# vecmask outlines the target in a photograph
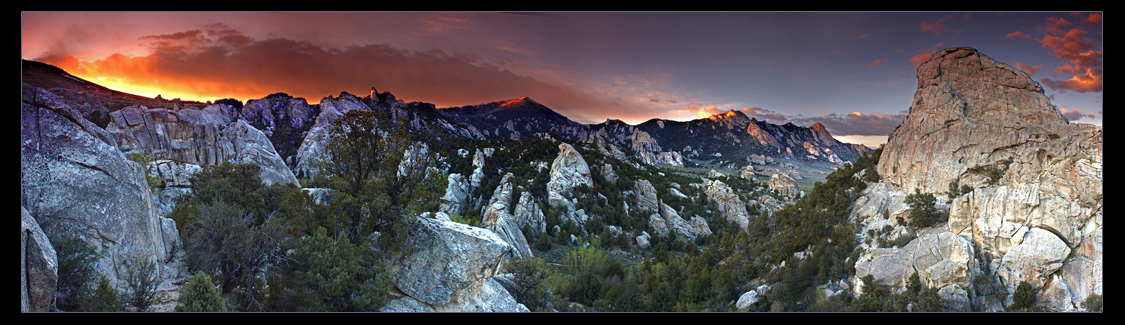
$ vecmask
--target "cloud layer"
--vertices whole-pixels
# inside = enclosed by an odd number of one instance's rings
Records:
[[[363,96],[372,86],[382,91],[389,90],[399,98],[409,101],[424,101],[443,107],[478,104],[498,100],[528,96],[574,118],[582,115],[578,108],[599,108],[613,110],[614,106],[583,92],[547,83],[488,64],[472,55],[448,53],[438,49],[415,51],[400,49],[387,44],[354,45],[342,48],[325,48],[306,42],[283,38],[253,39],[223,24],[213,24],[201,29],[138,38],[151,51],[146,56],[129,56],[118,54],[89,62],[66,55],[46,55],[35,60],[55,65],[81,77],[99,77],[95,83],[116,81],[136,85],[150,85],[166,98],[181,97],[185,99],[208,100],[222,98],[254,99],[281,91],[316,102],[324,97],[346,91]],[[432,21],[429,27],[436,30],[458,28],[458,20]]]

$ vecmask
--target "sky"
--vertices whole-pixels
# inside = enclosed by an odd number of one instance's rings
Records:
[[[22,58],[56,65],[74,75],[114,89],[144,96],[203,101],[230,98],[246,101],[281,91],[317,104],[323,98],[346,92],[363,97],[373,88],[393,93],[399,100],[430,102],[439,108],[481,104],[527,96],[578,122],[592,124],[615,118],[634,125],[653,118],[687,121],[733,110],[776,124],[792,123],[807,127],[820,121],[837,140],[878,147],[901,122],[917,88],[916,67],[932,54],[945,48],[966,46],[1026,72],[1043,86],[1049,99],[1072,122],[1102,125],[1102,12],[640,12],[541,12],[519,13],[473,12],[25,12],[21,14]]]

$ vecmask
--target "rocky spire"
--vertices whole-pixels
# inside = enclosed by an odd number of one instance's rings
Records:
[[[1041,86],[1025,73],[1006,64],[998,62],[971,48],[949,48],[937,53],[917,68],[918,87],[911,107],[903,123],[891,134],[882,154],[878,171],[893,185],[911,193],[916,188],[926,192],[945,192],[949,183],[962,178],[968,169],[979,166],[992,165],[1013,155],[1006,149],[1027,142],[1037,134],[1044,137],[1049,133],[1044,129],[1065,126],[1068,122],[1048,100]]]

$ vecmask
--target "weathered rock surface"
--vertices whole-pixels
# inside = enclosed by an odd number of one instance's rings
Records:
[[[304,98],[295,98],[283,93],[275,93],[260,99],[254,99],[248,100],[241,110],[240,118],[247,121],[250,125],[261,131],[269,139],[280,156],[290,167],[294,167],[296,163],[294,158],[307,132],[312,126],[319,112],[319,106],[310,106]]]
[[[720,212],[728,221],[735,222],[739,225],[741,229],[745,230],[749,222],[745,204],[733,190],[723,182],[716,180],[711,181],[706,181],[701,185],[709,201],[715,204]],[[693,184],[693,186],[699,186],[699,184]]]
[[[491,230],[512,247],[514,255],[520,258],[526,258],[533,257],[530,247],[520,228],[518,220],[509,212],[511,208],[512,186],[511,182],[513,177],[512,173],[505,174],[500,183],[495,190],[489,204],[482,208],[482,214],[481,227]]]
[[[58,277],[58,265],[56,253],[46,235],[40,228],[35,219],[31,217],[27,210],[21,207],[21,312],[43,312],[55,310],[55,295]]]
[[[882,152],[878,169],[884,180],[907,193],[913,193],[915,188],[928,193],[944,192],[951,181],[980,187],[985,179],[967,170],[979,166],[995,166],[1005,158],[1018,157],[1019,148],[1046,142],[1051,133],[1065,134],[1068,122],[1044,94],[1041,86],[1022,71],[1003,63],[997,62],[971,48],[949,48],[936,53],[918,68],[918,89],[907,115],[901,126],[892,133]]]
[[[164,216],[171,212],[174,208],[178,197],[192,193],[190,178],[203,169],[199,166],[194,164],[181,163],[171,160],[156,160],[148,164],[147,169],[149,177],[154,177],[161,180],[164,186],[156,191],[152,194],[157,216]]]
[[[327,163],[324,159],[325,148],[328,144],[332,123],[347,112],[353,110],[372,110],[359,97],[346,93],[341,93],[339,97],[330,96],[322,99],[319,105],[320,112],[307,132],[295,156],[296,161],[293,173],[303,178],[311,178],[319,173],[322,164]]]
[[[659,212],[659,205],[660,201],[657,197],[656,191],[649,181],[644,179],[637,179],[634,184],[635,205],[632,206],[636,211],[649,212]]]
[[[980,273],[980,267],[974,256],[973,245],[967,240],[950,232],[933,232],[918,237],[901,248],[878,248],[861,255],[855,264],[856,270],[855,279],[860,279],[869,274],[874,276],[874,283],[888,292],[898,292],[903,290],[911,274],[917,272],[923,285],[939,289],[946,286],[955,285],[963,289],[971,288],[973,276]],[[859,285],[855,286],[856,293],[862,293],[862,281],[853,281]]]
[[[390,310],[401,310],[412,311],[429,307],[438,310],[460,306],[481,306],[490,304],[477,302],[484,300],[511,298],[509,294],[498,285],[487,280],[497,274],[511,253],[511,247],[495,233],[491,231],[454,222],[431,218],[428,213],[416,218],[404,246],[405,250],[393,257],[394,262],[387,264],[393,283],[400,291],[417,302],[405,301],[387,303]]]
[[[170,110],[161,108],[129,107],[111,113],[111,122],[105,129],[114,139],[117,147],[128,157],[135,153],[143,153],[155,159],[177,160],[196,165],[212,165],[227,161],[237,163],[252,163],[260,166],[262,182],[266,184],[285,183],[298,184],[295,176],[275,150],[270,140],[260,131],[243,120],[233,120],[220,105],[213,105],[201,110],[192,109]]]
[[[532,235],[537,235],[546,231],[546,218],[535,199],[531,196],[530,192],[521,192],[521,196],[514,210],[513,215],[520,229],[528,227]]]
[[[163,278],[178,276],[180,269],[166,268],[164,262],[170,259],[167,242],[174,239],[164,237],[161,218],[156,215],[144,167],[130,160],[117,148],[114,136],[81,117],[47,91],[24,86],[23,92],[21,134],[21,204],[36,221],[45,233],[64,233],[73,235],[95,247],[101,256],[95,268],[116,285],[131,259],[149,259],[161,266]]]
[[[953,48],[938,52],[918,68],[918,92],[903,124],[893,133],[884,149],[877,169],[883,181],[869,186],[856,203],[852,218],[863,223],[862,231],[891,224],[909,211],[900,200],[916,190],[939,195],[939,209],[948,201],[949,221],[941,227],[969,241],[978,252],[978,265],[988,265],[987,282],[1001,283],[1011,292],[1023,280],[1040,292],[1040,304],[1055,310],[1073,310],[1092,293],[1101,293],[1102,142],[1102,127],[1080,124],[1070,124],[1048,100],[1039,84],[1019,70],[993,60],[971,48]],[[950,198],[943,197],[951,184],[974,188],[971,192]],[[969,302],[992,311],[994,302],[977,301],[977,297],[970,297]],[[959,285],[955,288],[945,289],[946,293],[972,291],[971,287]],[[944,296],[949,302],[963,303],[962,299]]]
[[[802,192],[798,189],[797,184],[792,178],[782,173],[778,173],[773,175],[768,182],[767,185],[769,189],[776,191],[782,195],[791,198],[799,198]]]
[[[571,220],[579,225],[583,224],[587,218],[583,210],[576,208],[573,198],[573,189],[583,184],[591,188],[594,184],[589,167],[581,155],[570,145],[562,142],[559,146],[559,153],[551,166],[550,177],[547,184],[548,204],[564,214],[563,218]]]
[[[470,195],[471,195],[468,181],[459,173],[453,173],[448,176],[448,184],[445,194],[440,199],[440,204],[439,211],[444,212],[450,215],[463,215]]]

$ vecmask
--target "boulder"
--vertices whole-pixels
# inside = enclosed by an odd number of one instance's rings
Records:
[[[739,197],[731,188],[721,181],[715,180],[713,181],[705,181],[702,186],[709,201],[716,205],[722,215],[729,221],[737,223],[741,229],[745,230],[749,222],[746,207]]]
[[[156,213],[144,167],[128,159],[118,147],[113,135],[81,117],[52,94],[44,90],[24,86],[21,113],[21,204],[46,233],[63,233],[73,235],[95,247],[101,257],[96,264],[97,271],[109,278],[112,285],[118,285],[129,260],[137,258],[150,259],[167,272],[160,276],[166,278],[178,276],[179,270],[163,268],[164,263],[171,258],[163,231],[161,219]]]
[[[479,296],[488,279],[499,273],[502,266],[511,253],[511,247],[495,233],[486,229],[474,227],[454,222],[430,218],[427,213],[414,220],[403,251],[395,254],[392,263],[388,263],[388,269],[393,283],[402,293],[419,302],[432,306],[444,306],[451,303],[455,304],[468,302]],[[493,289],[483,289],[487,295]],[[501,288],[502,294],[508,293]]]
[[[917,272],[923,285],[939,289],[949,285],[957,285],[963,288],[971,288],[973,275],[980,273],[980,267],[974,256],[973,246],[968,240],[948,232],[938,231],[922,235],[900,248],[877,248],[866,252],[858,258],[855,264],[856,270],[854,283],[861,284],[858,280],[870,274],[875,279],[874,283],[886,291],[894,293],[904,290],[907,281],[912,274]],[[858,295],[864,290],[857,285],[853,287]]]
[[[659,202],[655,189],[648,180],[643,179],[639,179],[635,181],[634,189],[635,201],[634,209],[638,211],[647,212],[659,212]]]
[[[55,311],[55,294],[58,278],[58,265],[56,253],[46,235],[40,228],[37,222],[30,215],[27,210],[21,207],[21,312],[40,312]]]
[[[494,277],[485,280],[480,289],[474,294],[461,297],[457,300],[444,305],[435,306],[421,301],[410,296],[405,296],[399,299],[388,301],[387,305],[381,310],[385,312],[500,312],[504,313],[517,312],[531,312],[527,307],[517,302],[503,286]]]
[[[528,258],[533,256],[528,243],[521,230],[517,220],[509,211],[511,206],[512,186],[511,181],[514,176],[512,173],[507,173],[502,179],[500,183],[494,191],[494,193],[488,205],[482,208],[482,214],[481,227],[494,231],[498,235],[513,248],[513,253],[520,258]]]
[[[1056,235],[1040,228],[1032,228],[1023,235],[1019,244],[1014,247],[1003,256],[997,273],[1007,287],[1014,288],[1021,282],[1026,281],[1036,289],[1043,287],[1051,275],[1062,267],[1063,262],[1072,250]]]
[[[462,215],[467,211],[464,211],[470,195],[469,183],[460,173],[453,173],[448,176],[448,184],[445,193],[440,199],[440,204],[439,211],[444,212],[450,215]]]
[[[650,242],[649,240],[651,236],[646,232],[642,232],[641,234],[635,237],[636,242],[638,247],[642,249],[645,249],[649,247]]]
[[[768,182],[767,185],[769,189],[776,191],[782,195],[791,198],[800,198],[800,192],[795,181],[784,173],[779,173],[773,175]]]
[[[756,290],[752,290],[744,293],[740,296],[736,303],[736,307],[741,311],[747,311],[753,305],[757,303],[760,299],[760,295]]]

